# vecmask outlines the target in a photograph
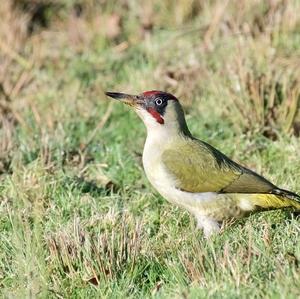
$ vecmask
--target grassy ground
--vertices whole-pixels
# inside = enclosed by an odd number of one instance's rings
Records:
[[[0,201],[0,294],[6,298],[149,298],[300,298],[300,221],[287,211],[273,211],[255,215],[227,227],[222,234],[207,241],[195,226],[194,220],[187,212],[169,204],[152,189],[144,175],[140,159],[146,132],[141,122],[128,108],[109,101],[103,94],[104,89],[132,93],[155,89],[166,90],[178,96],[184,105],[191,130],[196,136],[212,144],[236,160],[266,176],[281,187],[300,192],[300,81],[300,1],[176,1],[128,1],[50,1],[3,0],[0,9]]]

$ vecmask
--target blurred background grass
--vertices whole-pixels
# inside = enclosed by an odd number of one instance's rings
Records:
[[[299,221],[287,218],[285,213],[273,212],[251,217],[241,224],[228,228],[222,236],[207,242],[195,230],[193,219],[185,212],[168,204],[152,190],[143,174],[140,158],[145,136],[143,125],[127,108],[109,101],[102,92],[106,90],[136,93],[146,90],[159,89],[174,93],[184,105],[192,132],[200,138],[214,145],[235,159],[265,175],[283,187],[300,192],[300,81],[300,0],[232,1],[200,1],[68,0],[1,0],[0,11],[0,226],[1,231],[0,258],[0,286],[3,297],[116,297],[226,297],[230,298],[269,297],[295,298],[299,295]]]

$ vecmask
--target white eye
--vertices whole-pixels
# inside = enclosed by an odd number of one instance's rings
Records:
[[[155,100],[155,104],[159,106],[164,102],[159,98]]]

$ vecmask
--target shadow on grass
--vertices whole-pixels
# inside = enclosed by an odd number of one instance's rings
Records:
[[[85,178],[76,176],[74,177],[70,177],[66,178],[65,183],[65,184],[73,186],[72,187],[72,189],[76,189],[80,191],[82,193],[89,193],[95,196],[106,195],[108,195],[112,193],[118,192],[120,188],[114,183],[110,181],[105,185],[100,185],[96,183],[98,182],[86,180]]]
[[[284,208],[282,209],[273,209],[262,211],[251,213],[247,216],[243,218],[232,221],[227,227],[244,227],[246,222],[250,220],[256,221],[260,218],[262,218],[270,223],[270,227],[274,230],[284,222],[287,221],[289,224],[293,219],[300,220],[300,211],[296,211],[291,208]]]

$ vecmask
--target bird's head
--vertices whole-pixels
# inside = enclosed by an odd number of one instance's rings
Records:
[[[146,91],[138,95],[131,95],[122,93],[110,92],[106,92],[106,95],[115,99],[119,100],[124,103],[134,108],[136,112],[144,122],[148,130],[164,130],[166,129],[170,131],[172,130],[179,131],[188,132],[183,110],[177,98],[171,94],[163,91],[151,90],[153,91]]]

